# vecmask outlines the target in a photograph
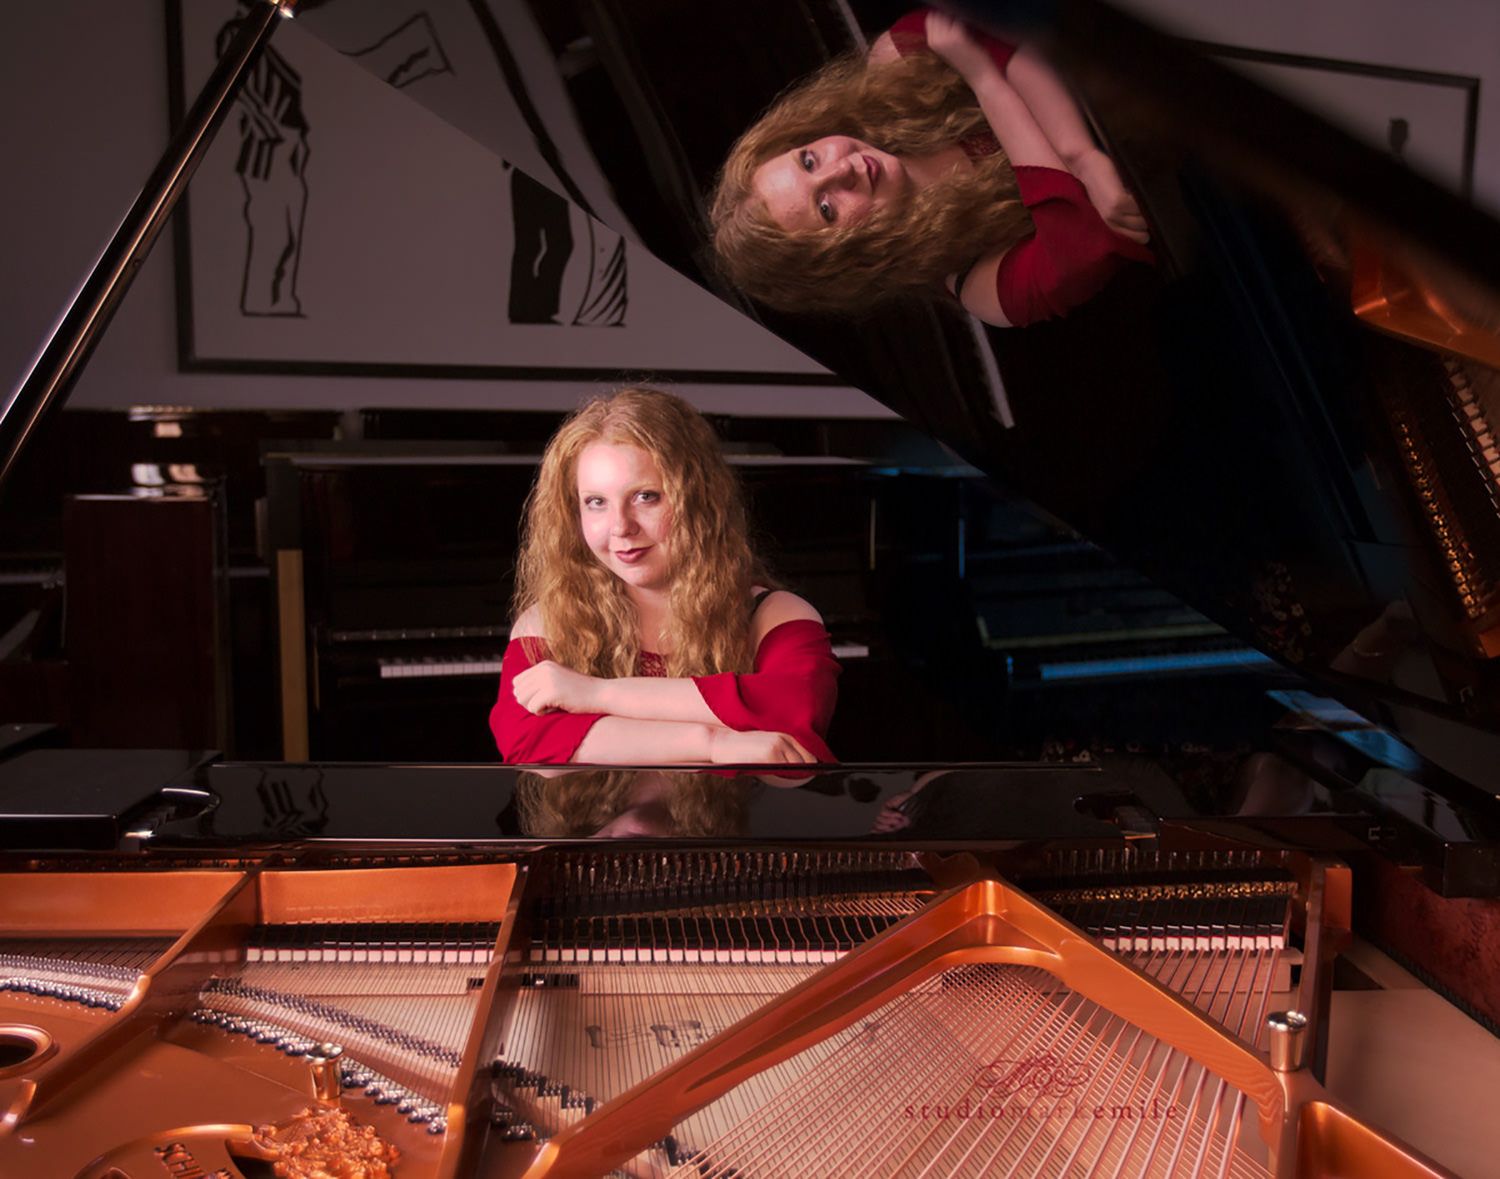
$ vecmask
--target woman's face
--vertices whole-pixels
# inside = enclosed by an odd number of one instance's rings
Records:
[[[907,199],[914,182],[900,159],[852,137],[828,136],[769,159],[754,170],[751,191],[764,203],[773,221],[788,232],[826,228],[855,223],[875,210]]]
[[[582,536],[598,561],[633,588],[651,590],[666,588],[669,577],[669,541],[671,510],[666,501],[661,475],[652,456],[638,447],[596,441],[581,452],[577,466],[578,509]]]

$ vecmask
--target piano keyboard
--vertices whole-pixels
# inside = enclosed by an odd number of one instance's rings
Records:
[[[502,671],[501,655],[485,653],[451,658],[384,658],[378,659],[379,675],[382,680],[421,678],[495,676]],[[869,657],[869,647],[865,643],[835,643],[832,649],[835,657],[843,661]]]
[[[499,654],[486,653],[452,658],[382,658],[378,660],[379,675],[382,680],[399,679],[452,677],[492,677],[498,675],[502,667],[502,660]]]

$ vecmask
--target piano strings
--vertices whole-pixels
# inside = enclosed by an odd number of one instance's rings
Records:
[[[1059,861],[1032,887],[1049,908],[1074,921],[1214,1022],[1188,1034],[1120,1015],[1100,999],[1097,977],[1080,990],[1068,978],[975,946],[974,963],[918,977],[905,993],[848,1021],[834,1014],[828,1032],[785,1059],[775,1052],[727,1092],[674,1120],[659,1140],[616,1168],[630,1176],[873,1173],[896,1175],[1269,1175],[1275,1085],[1209,1043],[1264,1043],[1269,1012],[1298,1006],[1308,992],[1292,977],[1303,956],[1291,940],[1299,904],[1319,869],[1253,853],[1145,853],[1132,849],[1120,854]],[[644,1096],[643,1079],[677,1101],[695,1089],[693,1057],[708,1040],[726,1060],[744,1060],[730,1043],[786,1005],[815,972],[784,967],[798,939],[787,936],[774,953],[759,953],[764,927],[797,928],[809,905],[839,913],[861,936],[820,946],[814,956],[835,963],[882,932],[866,923],[876,909],[939,937],[928,903],[935,893],[909,879],[918,861],[950,884],[972,863],[895,856],[859,870],[819,861],[820,887],[782,889],[778,865],[767,853],[699,853],[686,857],[677,891],[671,866],[645,852],[560,862],[527,954],[497,1087],[511,1136],[567,1141],[567,1150],[539,1155],[529,1175],[571,1175],[602,1157],[571,1151],[588,1139],[590,1116],[623,1092],[617,1118]],[[741,879],[724,864],[731,854],[766,871],[753,921],[755,950],[733,924],[734,902],[708,882]],[[572,910],[611,907],[627,911],[615,920]],[[1250,1110],[1240,1079],[1256,1094]]]
[[[143,973],[171,947],[171,939],[147,938],[82,939],[76,938],[0,939],[0,990],[46,995],[90,1007],[117,1011],[134,988]]]
[[[738,1175],[877,1174],[908,1179],[920,1176],[1147,1176],[1267,1174],[1263,1145],[1258,1160],[1237,1144],[1245,1096],[1183,1055],[1034,968],[986,965],[943,972],[836,1037],[839,1049],[807,1063],[798,1082],[763,1103],[742,1087],[721,1100],[724,1105],[748,1111],[734,1131],[693,1151],[669,1174],[717,1179]]]
[[[1321,929],[1342,927],[1327,867],[1280,853],[1204,855],[1182,862],[1133,850],[1035,880],[1032,889],[1142,968],[1136,973],[1028,896],[989,876],[977,858],[877,851],[621,850],[544,853],[528,862],[524,905],[513,864],[437,864],[341,869],[32,874],[1,896],[0,979],[52,969],[59,985],[102,979],[131,1001],[116,1006],[23,989],[0,992],[5,1016],[49,1030],[57,1052],[3,1064],[7,1086],[38,1084],[17,1124],[45,1118],[77,1126],[77,1135],[49,1134],[32,1161],[71,1174],[83,1158],[130,1173],[167,1139],[143,1137],[135,1105],[117,1099],[141,1068],[159,1078],[164,1126],[198,1159],[254,1149],[223,1126],[295,1121],[336,1057],[348,1114],[401,1152],[403,1173],[440,1179],[472,1172],[481,1151],[507,1173],[549,1176],[945,1175],[1235,1177],[1287,1173],[1321,1143],[1304,1141],[1313,1104],[1376,1152],[1385,1174],[1436,1175],[1340,1111],[1305,1070],[1280,1078],[1246,1045],[1266,1043],[1269,1013],[1317,1002]],[[54,900],[86,879],[90,910],[67,926]],[[486,1108],[480,1068],[494,1059],[490,1135],[468,1112]]]
[[[1139,1132],[1120,1145],[1116,1124],[1098,1141],[1072,1127],[1037,1158],[1035,1139],[978,1119],[941,1144],[930,1125],[917,1135],[924,1167],[912,1169],[919,1146],[898,1118],[885,1154],[870,1154],[870,1127],[892,1111],[914,1109],[913,1095],[944,1109],[987,1098],[983,1088],[951,1093],[954,1078],[972,1077],[998,1056],[1021,1060],[1063,1060],[1084,1039],[1083,1027],[1101,1021],[1136,1069],[1175,1070],[1178,1081],[1166,1106],[1193,1111],[1171,1143],[1171,1166],[1198,1151],[1194,1173],[1264,1174],[1217,1140],[1234,1140],[1245,1100],[1180,1056],[1089,1003],[1033,981],[1022,987],[980,988],[978,1010],[951,1001],[972,976],[952,971],[879,1014],[748,1080],[728,1096],[677,1124],[671,1137],[624,1169],[631,1175],[807,1174],[844,1173],[989,1175],[1022,1143],[1013,1163],[1047,1175],[1051,1151],[1067,1155],[1059,1174],[1076,1174],[1080,1157],[1135,1167]],[[659,920],[631,925],[648,935],[623,938],[597,922],[583,931],[606,966],[582,974],[528,974],[511,1039],[545,1064],[530,1074],[511,1065],[504,1073],[506,1098],[544,1133],[558,1132],[809,976],[815,967],[766,966],[804,955],[821,964],[840,958],[855,941],[813,949],[786,929],[805,920],[797,905],[768,922],[784,929],[777,951],[750,950],[727,930],[695,929],[692,948],[670,947],[673,923]],[[1062,890],[1050,900],[1142,969],[1247,1041],[1259,1037],[1273,992],[1287,991],[1287,973],[1280,968],[1291,915],[1292,881]],[[1077,1096],[1101,1107],[1151,1102],[1138,1077],[1123,1091],[1116,1077]],[[892,916],[915,908],[850,895],[826,898],[825,907],[851,914],[862,908]],[[963,1049],[971,1025],[1002,1031],[1010,1040]],[[1055,1036],[1017,1045],[1038,1020],[1057,1025]],[[685,956],[720,966],[697,971],[659,963]],[[590,950],[553,947],[532,954],[591,957]],[[836,1126],[861,1126],[847,1141],[830,1136]],[[1125,1174],[1176,1174],[1147,1166]],[[1032,1003],[1024,1012],[1014,1005],[1024,991]],[[1210,1158],[1233,1169],[1206,1172]],[[892,1069],[891,1049],[899,1052],[903,1069]],[[921,1075],[911,1076],[909,1057],[920,1061]],[[1210,1133],[1216,1118],[1234,1128]],[[641,945],[657,932],[666,945]]]
[[[550,1136],[586,1117],[597,1105],[627,1091],[918,908],[932,890],[903,875],[908,858],[886,854],[771,853],[751,852],[686,854],[680,863],[646,853],[564,859],[556,867],[541,915],[537,916],[502,1057],[496,1064],[496,1093],[512,1115],[506,1129],[513,1137]],[[746,1084],[764,1100],[796,1078],[784,1066],[774,1066]],[[730,1126],[704,1113],[688,1131],[703,1141]],[[678,1150],[668,1143],[661,1161],[669,1166]]]
[[[303,1054],[324,1041],[341,1045],[343,1085],[387,1105],[437,1134],[445,1128],[445,1109],[477,1007],[477,1001],[499,926],[364,925],[357,928],[313,925],[260,927],[251,937],[245,963],[213,976],[200,993],[195,1019],[276,1045],[289,1054]]]

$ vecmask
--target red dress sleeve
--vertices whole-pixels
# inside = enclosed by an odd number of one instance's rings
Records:
[[[1021,200],[1030,212],[1036,230],[1005,253],[996,274],[996,291],[1000,307],[1011,324],[1019,326],[1061,316],[1095,296],[1127,261],[1153,262],[1150,249],[1112,232],[1093,206],[1082,183],[1067,171],[1039,166],[1019,166],[1015,169]]]
[[[719,721],[733,730],[781,732],[794,738],[821,763],[836,761],[825,740],[837,696],[837,678],[841,670],[832,653],[830,636],[821,624],[811,620],[793,620],[774,627],[763,637],[756,652],[754,671],[749,674],[724,673],[693,678],[702,696]]]
[[[541,659],[548,658],[545,641],[540,639],[526,641],[518,639],[510,641],[503,655],[499,695],[488,720],[502,761],[507,764],[565,764],[569,762],[588,731],[603,714],[575,714],[561,711],[534,715],[516,701],[513,686],[515,677]],[[531,645],[538,657],[535,661],[525,649]]]
[[[907,13],[896,22],[889,31],[893,44],[900,56],[908,56],[927,51],[926,17],[931,9],[924,7]],[[1016,50],[1016,45],[979,29],[970,27],[970,32],[976,42],[987,50],[1003,74]]]

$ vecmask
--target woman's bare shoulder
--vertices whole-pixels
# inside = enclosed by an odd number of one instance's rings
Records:
[[[545,637],[542,627],[540,606],[535,604],[526,609],[512,624],[510,632],[510,639],[515,639],[539,637]]]
[[[757,643],[774,628],[787,622],[805,620],[822,623],[822,616],[811,603],[794,593],[784,590],[776,590],[769,594],[756,611],[752,621],[753,640]]]
[[[997,282],[1001,262],[1011,247],[1005,246],[991,251],[981,256],[963,276],[962,289],[956,293],[965,310],[983,322],[998,327],[1012,326],[1000,303]],[[949,292],[954,293],[956,275],[948,280]]]
[[[881,34],[871,43],[866,60],[869,65],[880,65],[899,59],[901,55],[895,44],[890,32],[886,31]]]

